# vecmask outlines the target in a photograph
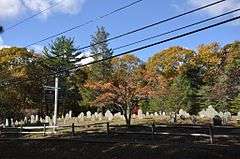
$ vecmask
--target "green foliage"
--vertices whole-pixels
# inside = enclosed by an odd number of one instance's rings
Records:
[[[44,58],[42,62],[44,67],[49,71],[47,72],[58,72],[64,70],[70,69],[74,67],[74,65],[73,61],[75,60],[75,56],[74,56],[77,49],[74,45],[74,39],[68,38],[64,36],[57,38],[54,42],[48,46],[50,47],[45,47],[43,52],[44,54]],[[87,77],[87,75],[84,70],[78,70],[73,74],[72,74],[68,71],[63,72],[60,77],[59,80],[59,84],[60,90],[63,94],[62,99],[59,110],[60,110],[60,113],[64,113],[69,110],[77,111],[79,107],[79,104],[82,98],[81,96],[81,92],[79,90],[81,86],[84,82]]]
[[[107,40],[109,36],[109,33],[105,31],[105,28],[103,27],[99,27],[98,26],[97,31],[92,37],[91,46],[91,54],[96,55],[92,58],[94,58],[94,60],[99,60],[107,58],[112,56],[113,52],[112,51],[108,46]],[[95,64],[91,66],[91,79],[96,81],[103,80],[107,80],[110,78],[111,78],[112,69],[111,60],[107,60],[100,63]]]
[[[236,113],[240,112],[240,92],[239,95],[236,97],[235,98],[231,103],[230,106],[230,112],[235,113],[233,114],[238,114]]]

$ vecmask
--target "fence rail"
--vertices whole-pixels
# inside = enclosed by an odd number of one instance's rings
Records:
[[[108,122],[102,122],[100,123],[89,124],[83,125],[75,125],[73,122],[71,125],[59,126],[34,126],[32,127],[28,126],[24,126],[12,128],[11,127],[5,128],[0,128],[0,134],[43,134],[43,135],[47,134],[58,133],[54,131],[54,128],[67,128],[71,129],[71,132],[72,136],[76,136],[76,128],[82,128],[87,127],[87,129],[82,131],[88,131],[95,128],[100,126],[105,128],[105,133],[109,136],[114,134],[145,135],[150,135],[153,140],[155,136],[159,135],[180,136],[185,136],[204,137],[209,138],[209,141],[212,145],[214,142],[214,138],[221,137],[227,138],[230,137],[240,137],[240,127],[235,127],[227,125],[228,126],[221,126],[203,125],[175,124],[171,125],[163,124],[157,124],[153,123],[150,125],[146,124],[138,125],[133,125],[132,128],[140,128],[145,131],[131,131],[131,129],[126,129],[126,131],[116,130],[113,129],[122,128],[128,128],[124,125],[112,125]],[[205,130],[206,133],[191,133],[169,132],[163,129],[186,129]],[[239,130],[239,134],[235,135],[229,134],[217,134],[213,131],[218,129],[225,130]],[[41,131],[25,131],[23,130],[43,130]],[[53,131],[51,132],[47,131],[47,129],[53,129]],[[16,131],[9,131],[7,130],[18,130]],[[144,130],[144,128],[150,129],[148,130]]]

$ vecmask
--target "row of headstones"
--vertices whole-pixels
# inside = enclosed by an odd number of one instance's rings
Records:
[[[206,109],[204,109],[198,113],[200,118],[211,118],[211,119],[215,117],[216,116],[218,116],[222,118],[223,119],[227,119],[227,120],[231,119],[232,116],[230,112],[226,111],[228,112],[218,112],[211,106],[210,106]],[[240,116],[240,111],[238,114],[238,119]]]
[[[107,110],[104,114],[102,113],[98,113],[96,112],[92,114],[90,111],[86,112],[86,117],[83,112],[79,114],[77,118],[81,121],[87,120],[96,121],[100,121],[104,119],[108,119],[106,120],[111,121],[115,118],[124,120],[124,116],[120,113],[121,112],[113,114],[111,111]],[[45,116],[45,118],[42,118],[37,115],[31,115],[30,119],[29,120],[26,116],[23,120],[19,121],[15,121],[12,119],[6,119],[4,126],[13,126],[24,125],[29,123],[32,124],[40,122],[41,123],[49,123],[49,125],[53,125],[53,120],[49,116]],[[229,112],[218,112],[211,106],[210,105],[207,109],[203,109],[203,110],[199,112],[199,117],[202,118],[208,118],[212,119],[216,116],[220,116],[222,119],[227,120],[231,119],[231,113]],[[146,114],[145,115],[141,109],[139,109],[137,114],[133,114],[132,117],[134,119],[140,119],[152,117],[166,116],[169,115],[165,112],[161,112],[163,111],[152,113],[146,112]],[[190,114],[185,111],[181,109],[177,115],[180,116],[187,118],[191,117]],[[65,121],[72,118],[72,112],[71,110],[64,116],[61,117]],[[238,120],[240,120],[240,111],[238,114]]]
[[[24,117],[24,119],[19,121],[17,120],[13,121],[15,120],[12,118],[9,120],[10,119],[5,119],[5,123],[3,124],[2,125],[2,126],[7,127],[11,126],[12,127],[23,125],[31,124],[42,123],[47,123],[51,126],[53,125],[53,121],[49,116],[45,116],[45,118],[44,119],[40,117],[38,116],[40,115],[31,115],[30,118]]]

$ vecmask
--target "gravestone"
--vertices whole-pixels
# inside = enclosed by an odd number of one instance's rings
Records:
[[[35,119],[34,115],[31,115],[30,120],[31,125],[32,124],[35,123]]]
[[[103,115],[102,113],[99,113],[97,118],[98,118],[99,121],[102,121]]]
[[[35,122],[39,122],[39,116],[37,114],[35,117]]]
[[[24,117],[24,124],[27,124],[28,122],[28,121],[27,117]]]
[[[14,127],[15,127],[15,124],[13,118],[10,119],[11,122],[11,126]]]
[[[49,116],[45,116],[45,122],[48,123],[49,123],[50,117]]]
[[[69,114],[68,113],[65,115],[65,119],[68,119],[69,118]]]
[[[18,120],[16,120],[15,123],[16,126],[20,125],[19,124]]]
[[[5,121],[5,126],[8,127],[9,127],[9,120],[7,118]]]
[[[40,117],[40,123],[44,123],[44,121],[42,117]]]
[[[72,118],[72,110],[70,110],[69,113],[69,118]]]
[[[143,119],[143,112],[140,108],[138,111],[138,119]]]
[[[91,112],[89,111],[87,111],[86,116],[87,119],[90,119],[91,117]]]
[[[113,119],[113,115],[108,109],[105,114],[105,118],[106,117],[108,121],[112,121]]]
[[[200,119],[201,118],[206,118],[204,117],[212,119],[213,118],[217,115],[219,116],[219,113],[210,105],[206,110],[204,109],[199,112]]]
[[[121,119],[121,113],[119,112],[114,114],[114,118],[119,119]]]
[[[179,112],[179,116],[183,118],[189,118],[190,116],[191,115],[182,109],[180,109]]]
[[[146,117],[149,117],[150,116],[149,112],[146,112]]]

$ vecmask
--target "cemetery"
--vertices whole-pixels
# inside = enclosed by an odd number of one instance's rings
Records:
[[[180,109],[177,115],[177,121],[175,122],[172,113],[162,112],[149,112],[143,113],[142,109],[138,109],[137,114],[132,114],[132,123],[130,127],[125,126],[125,117],[119,112],[114,114],[107,109],[105,113],[99,112],[82,112],[76,117],[72,116],[73,112],[70,110],[67,114],[63,115],[57,119],[57,125],[54,126],[53,117],[46,116],[41,118],[39,115],[32,115],[19,121],[12,119],[6,119],[4,123],[1,124],[1,138],[7,137],[34,138],[38,138],[59,137],[57,136],[67,137],[82,138],[83,133],[86,138],[91,138],[91,134],[99,135],[98,139],[104,140],[107,137],[113,140],[117,140],[134,141],[150,140],[160,138],[175,136],[184,136],[196,138],[196,140],[191,142],[196,142],[200,139],[205,138],[205,143],[213,144],[216,138],[217,143],[219,138],[225,138],[227,139],[238,138],[237,143],[240,139],[240,111],[236,116],[232,116],[230,112],[217,112],[211,105],[207,108],[200,111],[197,116],[192,116],[184,110]],[[89,133],[89,137],[85,135]],[[159,139],[162,143],[163,139]]]
[[[83,153],[85,157],[91,157],[91,153],[100,151],[103,156],[96,157],[108,159],[113,154],[119,153],[119,148],[133,150],[133,154],[139,158],[146,158],[144,151],[155,155],[155,151],[165,153],[157,153],[155,157],[169,155],[167,152],[168,146],[160,146],[164,144],[175,146],[181,142],[181,149],[188,148],[182,152],[184,156],[188,156],[190,152],[194,152],[194,156],[205,156],[199,153],[198,149],[205,149],[207,145],[212,145],[214,150],[208,152],[208,155],[215,157],[223,152],[224,148],[217,145],[239,145],[240,141],[240,127],[239,129],[240,112],[237,116],[233,116],[228,112],[218,112],[210,106],[199,112],[198,116],[193,116],[181,109],[177,115],[177,122],[174,124],[171,113],[163,112],[148,112],[144,113],[140,108],[136,114],[132,114],[132,122],[131,127],[126,127],[124,116],[120,113],[113,113],[107,109],[105,113],[99,112],[82,112],[77,116],[72,116],[73,112],[71,111],[57,119],[57,126],[53,126],[53,117],[46,116],[42,117],[36,115],[32,115],[19,121],[10,120],[6,119],[5,123],[1,123],[1,137],[0,144],[2,141],[1,149],[6,144],[13,144],[18,147],[24,141],[26,148],[19,147],[25,154],[28,145],[38,145],[40,148],[29,147],[30,151],[34,151],[42,157],[40,152],[49,151],[60,158],[68,154],[71,155],[75,153],[79,153],[79,150],[84,151],[84,146],[93,149],[87,153]],[[71,147],[69,150],[65,151],[63,156],[57,154],[57,150],[64,149],[62,146],[67,147]],[[10,140],[4,141],[3,138],[36,139],[34,140],[17,140],[17,142]],[[231,148],[234,153],[229,152],[229,156],[234,156],[237,151],[237,147],[232,146]],[[112,148],[110,147],[116,147],[108,154],[102,152]],[[42,146],[47,143],[49,150]],[[135,147],[137,143],[141,147]],[[176,153],[172,153],[175,155],[183,155]],[[150,145],[155,147],[151,149]],[[67,144],[71,141],[71,145]],[[55,148],[51,150],[51,146]],[[61,142],[61,144],[56,144]]]

